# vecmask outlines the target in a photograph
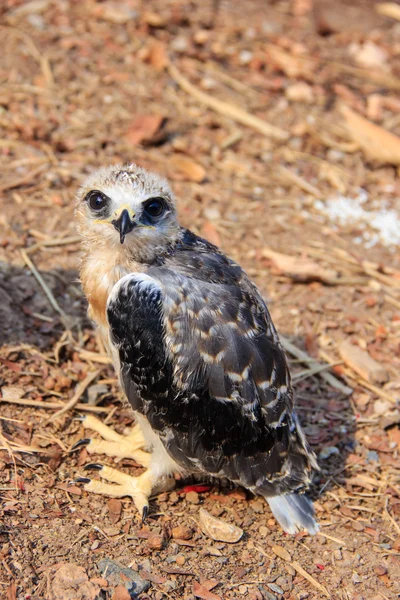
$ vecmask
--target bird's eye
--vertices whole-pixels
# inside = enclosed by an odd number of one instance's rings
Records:
[[[102,209],[106,206],[108,202],[108,198],[101,192],[96,190],[92,190],[87,196],[87,200],[90,207],[93,211],[98,211]]]
[[[144,204],[144,212],[150,217],[154,219],[159,217],[165,212],[166,208],[165,202],[163,198],[153,198],[149,200]]]

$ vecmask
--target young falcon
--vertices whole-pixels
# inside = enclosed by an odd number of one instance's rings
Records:
[[[130,495],[141,513],[147,515],[148,498],[161,478],[176,473],[193,473],[227,479],[266,498],[276,519],[287,533],[294,533],[303,528],[312,534],[318,531],[312,504],[303,493],[309,486],[311,471],[318,468],[315,457],[306,440],[293,407],[293,395],[286,358],[266,305],[258,290],[241,268],[213,245],[180,226],[177,219],[174,196],[166,180],[135,165],[101,168],[88,178],[77,195],[76,218],[83,245],[81,281],[89,303],[89,316],[96,322],[113,362],[125,395],[134,412],[137,424],[128,437],[121,436],[93,417],[86,417],[82,424],[100,433],[104,440],[85,439],[77,444],[88,444],[88,451],[122,457],[131,456],[148,469],[136,479],[109,467],[92,465],[106,481],[79,478],[87,490],[114,496]]]

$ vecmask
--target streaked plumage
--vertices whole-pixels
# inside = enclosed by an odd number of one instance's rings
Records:
[[[150,468],[158,477],[174,470],[228,479],[268,499],[275,516],[285,530],[292,533],[303,527],[313,534],[317,530],[311,502],[301,494],[309,486],[312,469],[317,467],[315,458],[306,441],[293,408],[293,395],[286,359],[268,310],[258,290],[240,267],[212,245],[177,224],[173,195],[165,181],[135,166],[112,168],[98,172],[85,185],[78,199],[77,218],[85,244],[82,268],[82,282],[91,307],[91,313],[100,326],[119,374],[122,387],[154,452]],[[95,223],[86,199],[91,189],[99,190],[109,198],[109,212],[103,221]],[[165,213],[147,223],[146,209],[151,198],[163,198]],[[131,207],[133,217],[128,217],[124,206]],[[131,230],[125,236],[122,228]]]

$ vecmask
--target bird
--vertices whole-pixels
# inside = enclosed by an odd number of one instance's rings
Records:
[[[77,477],[86,490],[115,497],[130,496],[143,519],[147,517],[150,497],[160,485],[178,474],[183,477],[195,475],[213,480],[227,480],[265,498],[275,518],[286,533],[293,534],[301,530],[315,535],[319,529],[312,502],[306,494],[319,464],[306,439],[295,410],[292,385],[286,357],[265,301],[260,292],[241,267],[214,245],[179,224],[175,197],[166,179],[135,164],[101,167],[88,177],[77,193],[75,211],[76,224],[82,243],[80,278],[88,303],[88,315],[94,322],[111,358],[127,403],[133,411],[135,425],[128,435],[119,434],[92,415],[83,418],[83,426],[98,433],[101,439],[88,437],[79,441],[74,447],[86,446],[89,453],[133,458],[146,469],[140,476],[134,477],[107,465],[89,463],[86,470],[99,470],[100,479]]]

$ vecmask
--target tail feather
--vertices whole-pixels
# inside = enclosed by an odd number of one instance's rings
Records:
[[[319,526],[314,517],[315,512],[312,502],[305,495],[293,494],[274,496],[266,498],[274,516],[286,533],[294,534],[304,528],[310,534],[315,535],[319,530]]]

